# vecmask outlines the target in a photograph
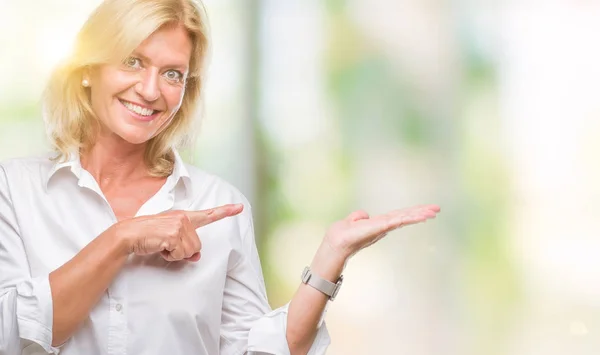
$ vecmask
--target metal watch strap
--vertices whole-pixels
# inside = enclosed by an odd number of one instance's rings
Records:
[[[328,296],[333,301],[337,295],[342,284],[343,280],[343,276],[340,276],[336,283],[331,282],[322,278],[315,274],[313,274],[309,267],[305,267],[301,276],[302,282],[318,290]]]

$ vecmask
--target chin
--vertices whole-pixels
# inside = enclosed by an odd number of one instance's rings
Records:
[[[143,137],[122,137],[126,142],[131,144],[134,145],[139,145],[147,143],[150,140]]]
[[[154,132],[149,132],[146,130],[134,129],[130,129],[121,131],[116,134],[128,143],[136,145],[147,143],[150,139],[154,137]]]

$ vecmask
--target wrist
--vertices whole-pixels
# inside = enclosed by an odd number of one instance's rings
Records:
[[[335,283],[339,278],[345,267],[348,257],[332,248],[326,241],[323,241],[317,250],[310,266],[311,271],[322,278]]]
[[[133,251],[133,246],[130,237],[125,228],[124,229],[121,223],[117,223],[107,230],[107,235],[115,249],[117,253],[121,256],[129,256]]]

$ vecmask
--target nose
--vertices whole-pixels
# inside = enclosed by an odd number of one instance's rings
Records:
[[[157,100],[160,96],[159,83],[158,84],[159,78],[158,70],[152,69],[148,69],[141,72],[140,80],[135,86],[135,90],[142,98],[148,102],[153,102]]]

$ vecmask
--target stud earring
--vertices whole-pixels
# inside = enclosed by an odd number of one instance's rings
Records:
[[[85,87],[89,87],[90,85],[88,80],[87,79],[83,79],[82,82],[82,86]]]

